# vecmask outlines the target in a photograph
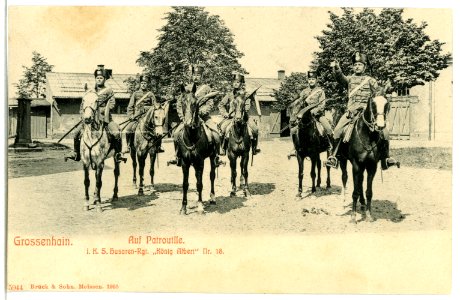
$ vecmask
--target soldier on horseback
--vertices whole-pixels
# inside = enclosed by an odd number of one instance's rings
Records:
[[[99,97],[98,102],[98,106],[100,110],[100,114],[107,132],[110,143],[115,151],[115,159],[118,161],[125,161],[121,152],[121,134],[119,126],[112,119],[111,110],[113,110],[116,104],[113,89],[104,85],[107,79],[111,78],[112,74],[112,70],[106,69],[105,70],[104,65],[98,65],[97,69],[94,71],[95,83],[95,87],[87,92],[95,92]],[[74,136],[74,151],[71,155],[67,157],[76,161],[81,161],[80,147],[83,124],[82,121],[76,129],[76,132]],[[82,109],[81,106],[80,111],[81,115]]]
[[[333,153],[327,160],[326,165],[332,167],[337,168],[337,159],[335,156],[342,140],[342,135],[344,130],[358,113],[366,108],[367,104],[369,98],[385,94],[384,90],[380,88],[375,78],[365,75],[366,67],[370,64],[367,55],[357,52],[352,55],[353,73],[351,76],[344,76],[338,62],[334,61],[331,64],[335,78],[341,84],[347,87],[348,91],[348,101],[346,113],[341,117],[336,126],[334,132],[334,140],[335,148]],[[399,162],[389,156],[389,133],[387,128],[384,128],[383,134],[385,142],[384,143],[384,157],[381,161],[381,166],[383,170],[385,170],[394,165],[400,166]]]
[[[148,90],[149,79],[148,75],[141,75],[139,79],[140,86],[138,90],[133,93],[130,99],[127,109],[127,114],[130,121],[126,127],[125,126],[124,134],[122,152],[124,153],[128,153],[130,149],[129,148],[133,141],[136,128],[139,123],[140,117],[146,113],[151,106],[158,107],[160,103],[152,92]],[[161,141],[160,139],[159,144],[158,152],[161,153],[165,151],[161,146]]]
[[[222,136],[223,143],[222,144],[222,151],[225,156],[225,154],[228,146],[229,130],[231,122],[230,118],[231,119],[235,113],[236,105],[235,101],[239,97],[245,99],[249,98],[245,105],[245,111],[248,112],[252,101],[255,101],[254,93],[248,95],[246,92],[244,84],[245,84],[245,79],[243,74],[237,72],[233,72],[232,91],[228,92],[224,97],[219,103],[218,106],[220,114],[222,115],[224,119],[220,125]],[[255,122],[250,120],[246,120],[248,125],[249,130],[248,130],[251,140],[253,155],[257,154],[262,151],[257,148],[258,142],[258,128]]]
[[[215,149],[222,155],[220,152],[221,146],[220,133],[215,122],[211,119],[210,114],[213,108],[214,102],[206,95],[208,95],[215,91],[207,84],[203,82],[204,65],[199,64],[191,66],[192,79],[192,83],[186,86],[186,90],[191,91],[194,83],[196,87],[195,97],[202,103],[199,109],[199,115],[203,123],[203,128],[204,128],[209,142],[215,145]],[[184,127],[183,120],[184,119],[182,103],[180,97],[176,104],[177,112],[181,122],[175,129],[172,134],[174,142],[176,157],[176,159],[168,161],[168,164],[176,164],[177,166],[181,166],[181,158],[178,150],[177,141],[179,135],[182,131]],[[216,165],[219,166],[222,162],[216,156]]]
[[[333,133],[331,125],[329,121],[324,115],[324,111],[326,103],[326,99],[324,91],[317,83],[317,74],[313,71],[307,71],[308,87],[301,91],[299,98],[294,101],[291,105],[291,120],[290,125],[291,137],[293,141],[297,138],[298,130],[298,123],[304,112],[301,108],[308,107],[313,107],[310,112],[321,124],[325,130],[329,143],[330,150],[332,150]],[[289,153],[288,157],[292,156],[296,156],[296,150],[294,149]]]

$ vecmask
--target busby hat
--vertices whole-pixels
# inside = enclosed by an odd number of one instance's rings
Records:
[[[147,82],[147,84],[150,80],[150,77],[146,74],[142,74],[144,75],[140,75],[139,78],[139,82]]]
[[[106,79],[108,79],[112,77],[112,70],[110,69],[106,69],[105,70],[104,65],[98,65],[96,70],[94,72],[94,77],[101,76],[102,76]]]
[[[370,64],[369,63],[367,55],[363,53],[359,52],[355,52],[352,57],[352,63],[360,62],[366,65]]]
[[[194,74],[199,75],[203,74],[205,67],[204,69],[204,65],[200,64],[195,64],[191,66],[191,73]]]
[[[307,74],[307,78],[317,78],[317,73],[314,71],[308,71]]]
[[[232,72],[232,79],[237,81],[241,83],[245,83],[245,77],[242,73],[238,72],[234,71],[236,72]]]

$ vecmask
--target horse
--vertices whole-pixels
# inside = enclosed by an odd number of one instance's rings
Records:
[[[355,117],[357,119],[353,127],[349,142],[340,145],[338,158],[342,172],[342,194],[345,198],[346,184],[348,177],[346,168],[347,166],[347,160],[351,161],[354,187],[352,195],[353,203],[352,205],[351,222],[356,224],[357,201],[359,200],[361,204],[361,209],[365,211],[364,217],[366,221],[373,221],[371,209],[371,205],[373,194],[372,185],[376,172],[378,163],[385,155],[383,149],[385,141],[383,135],[383,131],[386,126],[386,118],[390,108],[387,99],[381,95],[374,98],[370,97],[364,110],[359,110]],[[367,183],[366,198],[365,200],[363,190],[364,172],[367,171]]]
[[[328,142],[327,137],[320,136],[317,126],[317,122],[311,113],[311,109],[316,105],[311,105],[302,109],[298,114],[300,118],[298,125],[298,132],[293,142],[296,150],[296,154],[298,165],[298,192],[296,196],[297,198],[301,198],[304,166],[304,158],[309,157],[311,161],[311,169],[310,173],[312,184],[311,193],[315,193],[317,187],[320,187],[321,183],[321,166],[320,153],[328,150]],[[327,188],[331,188],[330,173],[330,167],[326,167],[327,171]],[[317,180],[316,177],[315,167],[318,172]],[[315,178],[316,180],[316,187],[315,184]]]
[[[240,182],[240,189],[242,186],[245,196],[250,196],[248,181],[248,172],[249,152],[251,148],[251,139],[248,130],[249,130],[247,122],[249,117],[245,109],[245,100],[241,97],[236,97],[236,104],[233,119],[229,129],[228,146],[227,155],[230,161],[232,190],[229,196],[236,196],[236,190],[237,192],[236,184],[237,168],[236,166],[238,157],[241,157],[240,164],[241,169]]]
[[[136,171],[137,165],[139,162],[139,182],[138,195],[140,196],[144,195],[144,172],[145,162],[148,154],[150,157],[150,168],[149,172],[150,176],[150,183],[153,190],[154,186],[154,166],[158,152],[160,141],[163,137],[163,130],[167,112],[169,106],[169,102],[165,102],[164,104],[159,104],[158,107],[152,106],[140,120],[134,133],[134,137],[129,139],[130,147],[130,155],[132,160],[133,172],[133,183],[135,186],[137,182]]]
[[[202,191],[203,187],[202,178],[204,166],[204,160],[209,157],[211,166],[210,175],[211,185],[210,204],[215,204],[215,196],[214,183],[216,175],[216,157],[217,155],[215,147],[209,142],[205,131],[203,122],[199,116],[199,109],[202,102],[195,97],[196,85],[193,84],[191,91],[187,91],[181,84],[181,93],[179,101],[182,101],[184,112],[184,129],[179,133],[177,143],[179,155],[181,156],[182,160],[183,186],[183,199],[180,214],[187,215],[187,197],[189,173],[190,166],[194,166],[197,183],[196,185],[198,194],[198,212],[203,215],[204,211],[202,197]],[[210,101],[204,96],[205,101]]]
[[[85,197],[84,210],[89,210],[89,194],[88,192],[90,183],[89,174],[89,169],[95,170],[96,183],[95,187],[93,204],[95,205],[97,212],[102,212],[101,203],[100,192],[102,185],[102,176],[105,160],[110,157],[114,157],[114,170],[115,182],[112,199],[108,201],[118,200],[118,179],[120,172],[119,163],[114,156],[114,150],[109,141],[107,130],[100,115],[98,104],[98,95],[93,92],[88,92],[83,96],[82,103],[82,115],[83,123],[82,142],[80,147],[81,159],[83,164],[84,174]]]

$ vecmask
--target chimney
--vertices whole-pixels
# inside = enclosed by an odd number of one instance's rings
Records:
[[[278,80],[284,80],[285,76],[285,70],[278,70]]]

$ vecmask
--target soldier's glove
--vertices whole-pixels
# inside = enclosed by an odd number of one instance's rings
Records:
[[[353,118],[353,112],[351,111],[347,111],[347,118],[349,119]]]
[[[230,118],[229,117],[229,114],[227,113],[222,116],[226,119]]]

